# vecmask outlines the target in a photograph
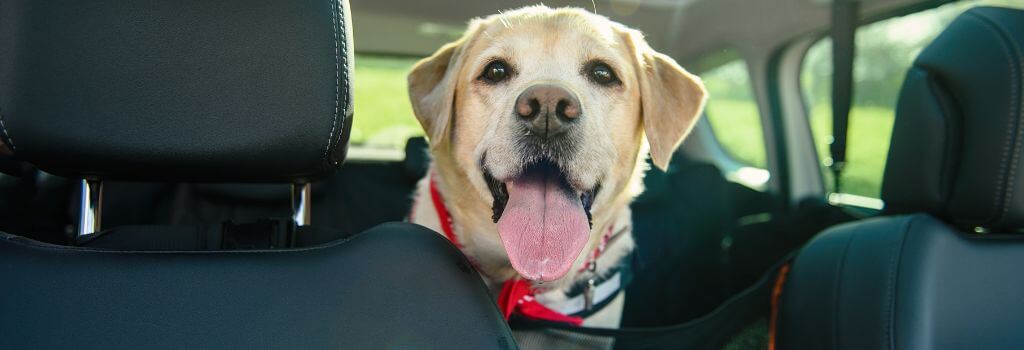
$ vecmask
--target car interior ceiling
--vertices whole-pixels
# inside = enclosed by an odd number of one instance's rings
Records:
[[[693,67],[702,55],[714,50],[730,47],[746,53],[769,55],[771,50],[804,35],[827,31],[830,23],[829,1],[797,0],[751,1],[745,0],[611,1],[580,2],[568,0],[544,1],[550,7],[571,6],[584,7],[644,32],[646,40],[663,52],[675,58],[685,67]],[[354,20],[356,41],[363,52],[423,57],[453,38],[451,33],[460,33],[467,19],[491,14],[510,8],[524,6],[522,2],[508,0],[467,2],[456,0],[440,0],[428,2],[384,1],[368,1],[353,3],[353,11],[359,14]],[[859,0],[862,18],[881,18],[910,9],[934,7],[952,0]]]
[[[402,221],[409,212],[414,186],[428,171],[427,140],[420,137],[408,139],[402,160],[350,159],[333,174],[312,183],[312,223],[293,232],[285,225],[293,216],[291,183],[222,183],[160,178],[155,181],[104,181],[102,225],[110,230],[85,240],[77,239],[81,178],[51,174],[28,163],[0,155],[0,231],[55,245],[100,248],[130,247],[135,250],[219,250],[325,246],[367,231],[383,223]],[[718,165],[678,151],[668,171],[650,170],[644,180],[647,190],[634,203],[634,234],[639,248],[634,258],[638,270],[629,290],[623,317],[624,327],[645,327],[677,324],[706,315],[734,293],[750,285],[783,256],[804,245],[830,226],[865,219],[866,215],[830,204],[823,198],[794,199],[796,203],[779,203],[786,197],[775,193],[758,191],[726,179]],[[443,37],[423,38],[383,45],[394,27],[416,15],[432,14],[437,21],[455,26],[466,18],[510,6],[504,2],[445,5],[395,6],[393,2],[356,2],[352,11],[365,11],[368,19],[389,16],[387,21],[365,21],[355,32],[356,42],[365,43],[367,51],[420,56],[442,44]],[[750,47],[783,42],[827,27],[828,7],[806,5],[808,1],[786,0],[771,9],[804,14],[805,23],[774,23],[762,35],[771,35],[772,41],[749,37],[749,28],[723,31],[694,42],[670,46],[669,52],[684,62],[696,60],[697,54],[723,42]],[[672,30],[647,30],[656,41],[671,42],[671,36],[662,38],[663,33],[692,31],[717,18],[702,13],[728,13],[727,6],[758,6],[742,0],[681,2],[683,20],[675,19],[655,1],[623,19],[624,23]],[[862,1],[866,18],[937,1]],[[765,24],[763,19],[750,19],[733,23]],[[209,244],[205,237],[221,237],[216,244]],[[742,11],[735,16],[755,14],[759,11]],[[466,12],[437,11],[454,7]],[[941,218],[959,219],[947,212]]]

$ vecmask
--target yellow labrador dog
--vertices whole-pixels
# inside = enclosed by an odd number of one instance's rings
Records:
[[[604,327],[618,327],[622,305],[620,266],[632,250],[630,203],[641,191],[647,150],[656,166],[665,170],[671,156],[700,115],[706,96],[702,82],[668,57],[650,48],[640,32],[581,9],[532,6],[471,21],[464,35],[416,64],[408,77],[409,94],[416,116],[430,139],[431,171],[418,185],[411,221],[441,232],[461,248],[499,297],[499,306],[507,316],[518,314],[527,318]]]

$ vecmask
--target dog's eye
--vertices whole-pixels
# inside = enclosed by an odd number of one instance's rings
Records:
[[[619,82],[619,80],[612,69],[606,64],[598,62],[590,65],[588,72],[589,79],[598,84],[603,85],[611,85]]]
[[[500,60],[489,63],[485,68],[480,78],[488,82],[493,83],[497,83],[502,81],[508,78],[511,72],[511,70],[505,62]]]

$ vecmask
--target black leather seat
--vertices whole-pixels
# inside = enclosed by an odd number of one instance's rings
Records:
[[[49,173],[96,183],[108,180],[175,182],[237,182],[301,184],[333,175],[344,159],[351,117],[351,44],[347,1],[302,0],[56,1],[6,0],[0,3],[0,135],[18,159]],[[509,329],[480,279],[460,252],[440,235],[413,224],[390,223],[350,237],[300,248],[286,248],[309,235],[346,237],[315,226],[300,226],[293,236],[268,242],[206,241],[195,227],[185,229],[163,226],[104,227],[87,248],[53,245],[0,231],[0,349],[47,348],[515,348]],[[237,248],[268,246],[276,249],[221,250],[230,242]],[[199,243],[206,251],[187,249]]]
[[[513,338],[475,271],[458,251],[430,230],[418,226],[394,223],[378,226],[351,239],[305,249],[215,252],[130,252],[56,246],[0,233],[0,284],[4,285],[4,297],[0,301],[0,349],[140,349],[145,348],[192,349],[316,349],[457,348],[462,349],[515,348]]]
[[[936,40],[921,53],[907,75],[899,100],[883,187],[887,216],[838,226],[819,235],[804,248],[793,263],[779,302],[777,341],[780,349],[1024,349],[1024,282],[1020,267],[1024,254],[1024,164],[1024,11],[996,8],[974,8],[961,15]]]
[[[633,203],[633,235],[637,245],[633,258],[634,276],[627,289],[622,321],[623,327],[652,327],[679,324],[705,314],[724,301],[721,244],[722,236],[731,229],[735,219],[731,188],[716,166],[688,158],[684,152],[677,152],[673,157],[670,169],[666,173],[653,168],[644,175],[645,192]]]

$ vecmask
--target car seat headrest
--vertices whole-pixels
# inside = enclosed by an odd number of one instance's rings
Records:
[[[1024,11],[980,6],[962,14],[931,44],[920,54],[907,74],[899,99],[882,190],[887,212],[894,213],[925,211],[959,226],[999,229],[1024,228],[1024,89]]]
[[[332,174],[345,157],[352,114],[352,92],[350,79],[352,67],[351,34],[347,0],[313,0],[225,1],[183,0],[170,2],[137,0],[89,1],[56,0],[51,1],[11,0],[0,3],[0,111],[0,136],[13,150],[15,156],[46,171],[63,176],[102,179],[165,181],[303,182]]]

